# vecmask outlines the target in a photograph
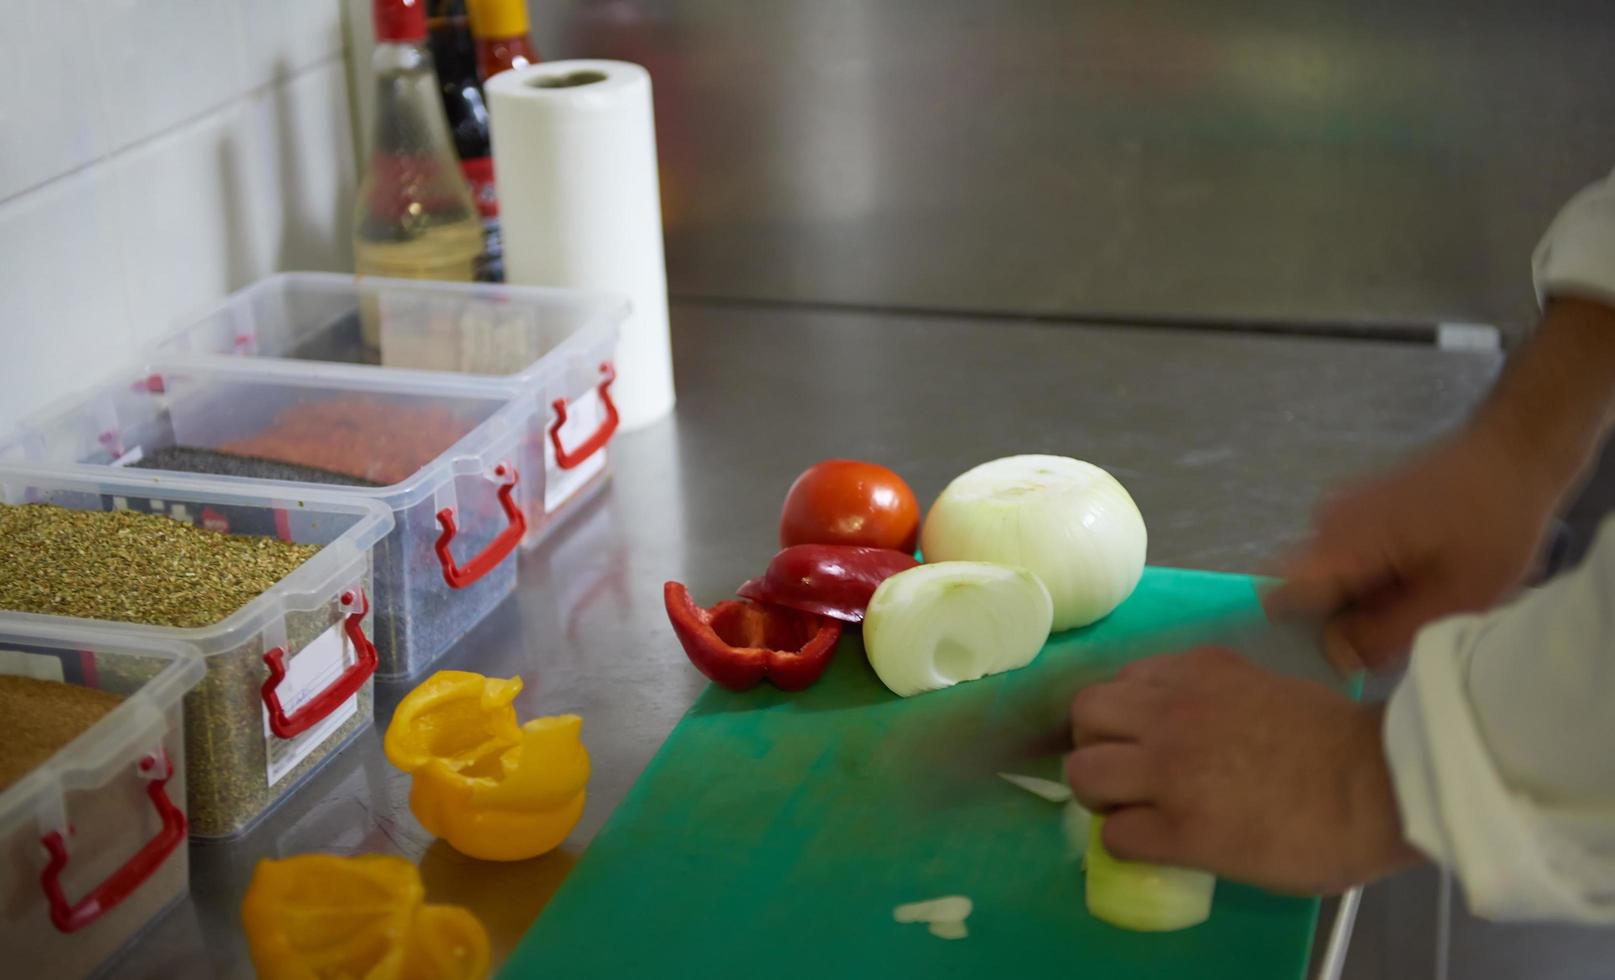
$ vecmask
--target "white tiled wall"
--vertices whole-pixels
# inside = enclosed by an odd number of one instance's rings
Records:
[[[350,269],[350,223],[355,167],[347,72],[343,57],[343,0],[0,0],[0,425],[7,425],[63,392],[93,382],[128,359],[182,316],[242,285],[278,269]]]

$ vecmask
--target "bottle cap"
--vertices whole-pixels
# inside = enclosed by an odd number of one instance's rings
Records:
[[[373,18],[375,37],[378,42],[402,42],[411,43],[423,41],[427,38],[427,27],[425,0],[373,0]]]
[[[468,0],[467,9],[473,34],[477,38],[493,39],[527,35],[530,27],[529,16],[525,0]]]

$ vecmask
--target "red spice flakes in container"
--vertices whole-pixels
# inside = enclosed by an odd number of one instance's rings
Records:
[[[68,464],[105,471],[175,447],[187,450],[188,465],[219,465],[204,478],[213,484],[277,486],[278,511],[264,510],[249,517],[200,514],[215,529],[280,537],[301,519],[302,502],[321,489],[311,482],[269,477],[265,461],[351,477],[354,483],[325,485],[324,490],[375,499],[392,513],[395,526],[373,549],[373,640],[379,654],[375,677],[400,680],[423,672],[515,589],[517,548],[528,530],[521,494],[530,478],[544,488],[544,463],[527,450],[529,435],[543,417],[547,389],[420,372],[409,375],[254,359],[220,359],[149,367],[72,398],[26,423],[0,442],[0,462]],[[174,472],[153,466],[145,473]]]
[[[613,400],[618,389],[612,365],[620,325],[628,315],[627,299],[610,294],[550,288],[390,279],[331,273],[280,273],[240,290],[158,344],[153,355],[167,363],[205,359],[251,360],[272,368],[429,379],[450,375],[532,392],[542,409],[533,415],[517,464],[522,476],[517,492],[530,528],[522,546],[531,548],[599,492],[609,478],[609,452],[618,422]],[[371,314],[380,320],[380,348],[364,342],[364,321]]]
[[[402,483],[475,427],[476,422],[437,406],[422,406],[370,397],[338,397],[318,402],[300,402],[278,413],[267,429],[246,438],[228,441],[216,447],[220,451],[301,465],[344,474],[383,485]]]

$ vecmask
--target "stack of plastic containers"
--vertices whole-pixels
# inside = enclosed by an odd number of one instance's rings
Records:
[[[522,505],[529,522],[528,547],[602,484],[608,472],[608,444],[618,424],[610,393],[615,379],[612,361],[620,326],[630,310],[627,299],[616,295],[557,289],[364,278],[322,273],[289,273],[269,277],[231,296],[156,346],[152,357],[165,362],[224,357],[251,357],[263,371],[298,374],[314,368],[338,371],[337,377],[360,377],[380,371],[418,380],[449,372],[502,391],[511,387],[531,394],[546,410],[534,417],[524,444]],[[365,323],[375,322],[379,349],[364,344]]]
[[[0,464],[89,464],[105,472],[133,472],[148,460],[164,460],[163,470],[201,460],[211,482],[240,488],[263,480],[219,470],[219,463],[263,453],[330,472],[338,486],[276,481],[284,493],[335,492],[380,502],[393,516],[392,530],[376,544],[374,605],[380,678],[407,678],[421,673],[515,588],[516,547],[526,532],[526,518],[513,499],[526,478],[519,457],[539,405],[525,390],[499,388],[445,375],[401,379],[386,372],[355,373],[314,365],[297,372],[259,372],[250,361],[222,360],[141,369],[52,406],[0,439]],[[278,536],[275,521],[264,515],[247,528],[233,522],[226,528]]]
[[[83,510],[130,510],[161,514],[190,523],[256,533],[270,527],[281,540],[321,546],[318,552],[271,588],[220,621],[202,627],[181,628],[22,613],[1,613],[4,622],[51,634],[70,644],[78,637],[113,637],[141,647],[192,650],[206,670],[185,699],[185,760],[188,764],[189,833],[197,837],[222,838],[240,835],[265,816],[372,722],[372,679],[378,658],[371,642],[371,549],[393,529],[391,512],[373,500],[331,492],[264,493],[262,484],[236,490],[219,483],[106,470],[99,472],[0,469],[0,504],[42,503]]]
[[[42,503],[81,510],[154,512],[209,529],[319,546],[274,585],[215,623],[185,628],[0,610],[0,674],[43,671],[55,680],[113,691],[126,700],[0,795],[0,835],[8,858],[0,879],[0,948],[20,951],[19,975],[81,976],[95,970],[187,892],[185,837],[230,838],[249,831],[372,723],[372,679],[418,677],[516,587],[518,546],[531,546],[604,483],[616,421],[613,358],[626,299],[561,290],[286,274],[260,282],[199,315],[114,379],[63,399],[0,437],[0,505]]]

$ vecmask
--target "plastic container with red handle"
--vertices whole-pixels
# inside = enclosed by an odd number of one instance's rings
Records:
[[[494,385],[449,374],[401,374],[295,361],[214,358],[150,364],[130,369],[112,381],[49,406],[0,439],[0,464],[69,464],[95,474],[160,472],[130,467],[133,461],[185,465],[159,453],[177,447],[266,457],[339,475],[337,484],[274,481],[285,493],[336,492],[376,502],[393,514],[393,529],[375,545],[374,587],[366,591],[374,615],[375,677],[386,681],[420,676],[515,589],[519,548],[531,522],[520,496],[531,481],[544,482],[543,457],[527,451],[534,430],[545,418],[541,389],[511,384]],[[221,472],[210,464],[199,477],[229,488],[261,483],[262,471]],[[247,525],[228,528],[278,535],[272,515],[261,515]]]
[[[162,744],[177,769],[162,788],[169,802],[186,805],[186,833],[195,838],[230,838],[250,830],[372,723],[375,653],[368,640],[374,634],[372,550],[394,527],[390,511],[375,500],[336,492],[265,483],[228,485],[223,481],[100,467],[0,467],[0,504],[42,503],[85,510],[140,510],[206,526],[320,546],[319,551],[269,589],[214,624],[185,628],[0,611],[5,627],[57,637],[76,650],[97,651],[109,636],[128,646],[194,650],[202,680],[185,696],[183,741]],[[61,891],[55,915],[75,922],[120,889],[134,872],[116,875],[120,864],[81,859],[78,843],[86,827],[78,826],[56,842],[65,846],[65,862],[53,873]],[[145,842],[173,836],[172,818],[143,785],[119,798],[124,814],[139,814]],[[69,664],[97,684],[128,683],[133,661],[89,657]],[[129,739],[131,770],[153,753],[150,742]],[[137,842],[119,853],[137,866],[153,856]],[[150,782],[162,778],[161,759],[155,757],[139,774]],[[52,843],[40,836],[28,854],[47,854]],[[0,653],[0,670],[14,659]],[[267,663],[273,654],[283,677]],[[0,652],[12,647],[0,637]]]
[[[0,793],[0,845],[6,857],[0,866],[0,943],[6,976],[75,978],[90,975],[188,893],[186,766],[182,702],[206,672],[196,649],[182,642],[0,614],[0,672],[59,681],[119,694],[124,700],[87,730]]]
[[[453,374],[503,390],[512,385],[535,396],[546,410],[533,417],[516,466],[523,476],[515,492],[528,521],[523,548],[531,548],[603,486],[609,475],[609,444],[617,428],[612,403],[615,352],[620,326],[629,313],[629,300],[616,294],[553,288],[356,277],[330,273],[282,273],[263,279],[200,313],[153,348],[151,357],[172,362],[194,358],[249,357],[275,369],[296,372],[310,367],[421,378]],[[378,323],[379,348],[366,345],[360,319]]]

